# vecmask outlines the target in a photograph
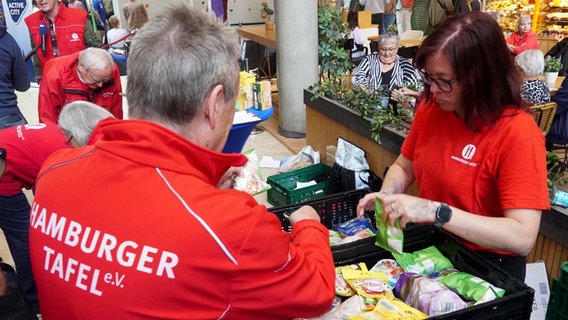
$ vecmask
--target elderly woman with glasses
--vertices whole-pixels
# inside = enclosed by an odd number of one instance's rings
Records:
[[[397,92],[408,95],[417,96],[418,92],[406,88],[410,85],[420,86],[420,77],[410,61],[397,55],[398,47],[398,34],[389,31],[379,36],[378,44],[378,52],[372,54],[363,59],[353,73],[352,78],[352,84],[354,88],[358,86],[366,91],[373,92],[385,88],[393,92],[393,96]]]
[[[533,49],[539,49],[537,35],[531,31],[532,24],[532,20],[530,16],[523,15],[519,19],[516,25],[516,30],[508,37],[506,41],[509,49],[512,54],[517,55],[526,50]]]
[[[367,195],[358,203],[358,214],[375,209],[375,198],[381,198],[384,209],[383,218],[394,224],[397,219],[403,227],[410,223],[429,223],[455,235],[467,246],[498,265],[518,279],[523,280],[525,275],[526,257],[533,248],[538,234],[542,210],[549,208],[544,137],[528,110],[528,104],[522,100],[520,92],[522,81],[511,57],[500,28],[494,18],[485,13],[476,12],[447,19],[426,38],[417,53],[415,64],[423,75],[425,98],[418,108],[409,132],[401,148],[401,154],[389,168],[380,192]],[[418,196],[403,194],[414,181],[418,187]]]

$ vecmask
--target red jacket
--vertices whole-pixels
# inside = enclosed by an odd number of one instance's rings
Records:
[[[86,48],[85,41],[85,30],[87,18],[87,12],[82,10],[77,10],[60,5],[59,11],[53,23],[56,27],[56,41],[60,56],[68,55],[77,52],[81,51]],[[43,23],[48,27],[48,33],[46,37],[45,49],[45,57],[39,49],[37,55],[43,71],[45,63],[55,57],[49,32],[49,24],[47,19],[44,15],[42,11],[38,11],[25,18],[25,22],[28,27],[34,47],[42,43],[42,38],[40,32],[40,24]]]
[[[39,170],[44,161],[55,151],[66,147],[66,139],[57,126],[53,124],[29,124],[25,125],[20,125],[0,130],[0,147],[5,148],[7,152],[7,164],[6,171],[0,182],[0,195],[5,196],[9,196],[17,194],[21,192],[23,188],[30,189],[34,187]]]
[[[59,57],[48,62],[45,67],[44,74],[39,90],[38,104],[39,118],[40,122],[50,122],[57,123],[61,108],[67,103],[79,100],[89,101],[106,109],[119,119],[123,118],[120,74],[118,68],[115,63],[111,79],[100,88],[91,89],[79,79],[77,68],[79,52],[71,55]]]
[[[506,40],[506,43],[517,47],[513,50],[513,55],[517,55],[524,51],[531,49],[539,49],[538,40],[537,35],[531,31],[528,32],[521,36],[520,36],[518,31],[514,31]]]
[[[313,220],[302,220],[295,224],[291,234],[281,231],[281,222],[248,194],[234,190],[221,190],[215,187],[223,174],[231,166],[242,166],[247,158],[238,154],[224,154],[205,149],[154,123],[140,120],[107,120],[100,124],[103,136],[91,146],[57,152],[42,167],[31,212],[30,251],[33,269],[38,289],[43,319],[288,319],[296,317],[311,317],[324,313],[331,305],[334,295],[334,268],[326,227]]]

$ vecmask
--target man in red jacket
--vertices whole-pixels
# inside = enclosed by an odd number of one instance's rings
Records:
[[[238,58],[240,53],[237,34],[214,17],[189,6],[180,4],[168,8],[149,22],[137,33],[129,58],[128,84],[129,120],[106,120],[98,125],[100,138],[91,146],[57,152],[42,167],[31,212],[30,243],[33,270],[38,286],[43,319],[285,319],[319,316],[329,309],[333,301],[335,276],[327,229],[321,223],[313,207],[305,206],[290,215],[292,233],[282,232],[280,220],[246,192],[219,188],[231,167],[242,167],[248,159],[242,154],[221,154],[232,125],[239,80]]]
[[[110,54],[105,50],[98,48],[88,48],[78,53],[53,59],[46,63],[44,77],[39,89],[38,103],[39,119],[41,123],[50,122],[57,123],[61,108],[67,103],[79,100],[91,102],[108,110],[118,119],[123,119],[120,73]]]
[[[42,164],[54,151],[67,147],[65,137],[55,124],[26,124],[0,130],[0,227],[3,231],[16,266],[18,285],[24,296],[26,302],[37,314],[39,311],[38,298],[31,267],[29,255],[28,232],[30,213],[30,206],[26,195],[22,192],[22,188],[31,189],[35,186],[36,179]]]
[[[36,53],[37,58],[34,64],[36,75],[40,79],[46,62],[56,57],[68,55],[82,50],[88,47],[100,47],[102,43],[93,29],[92,25],[88,20],[86,11],[68,8],[57,0],[38,0],[37,5],[40,10],[32,14],[25,18],[25,22],[29,30],[32,44],[41,48]]]

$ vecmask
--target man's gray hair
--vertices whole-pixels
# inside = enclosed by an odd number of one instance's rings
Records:
[[[228,101],[236,96],[238,87],[238,60],[240,52],[238,38],[235,32],[212,15],[200,11],[187,5],[176,5],[168,7],[147,23],[137,33],[133,40],[128,59],[127,93],[129,117],[150,120],[170,127],[189,123],[204,104],[206,99],[216,85],[222,85],[224,89],[224,100]]]
[[[530,77],[534,77],[539,76],[543,73],[544,69],[544,55],[539,49],[535,49],[523,51],[515,57],[515,62],[526,76]]]
[[[93,103],[85,101],[74,101],[63,106],[62,110],[59,116],[58,123],[60,129],[66,137],[70,138],[71,137],[81,146],[86,146],[94,129],[101,120],[114,117],[109,111]]]
[[[114,62],[112,57],[109,52],[103,49],[99,48],[90,47],[80,52],[79,57],[79,63],[81,63],[86,70],[92,69],[99,70],[103,70],[109,67],[114,68]]]

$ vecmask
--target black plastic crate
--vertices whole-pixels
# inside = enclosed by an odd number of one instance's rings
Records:
[[[369,192],[368,188],[352,191],[337,193],[301,203],[292,205],[270,208],[269,211],[273,212],[281,221],[283,230],[291,232],[291,226],[288,218],[290,214],[302,206],[307,205],[313,207],[320,216],[321,223],[332,231],[337,226],[357,216],[356,210],[358,202],[363,196]],[[371,237],[344,244],[331,246],[334,260],[344,260],[352,256],[356,256],[375,251],[380,248],[375,246],[375,237]],[[368,212],[368,215],[375,227],[375,217],[374,212]]]
[[[496,286],[506,291],[504,297],[444,315],[434,317],[430,319],[454,319],[459,320],[466,319],[507,319],[530,319],[534,293],[534,289],[511,276],[506,272],[457,241],[453,236],[430,225],[415,225],[404,230],[404,252],[413,252],[433,245],[450,260],[458,270],[469,273],[487,281]],[[382,259],[393,258],[389,251],[376,247],[375,249],[359,255],[345,255],[343,260],[334,259],[335,265],[344,265],[361,262],[365,262],[369,268]]]

